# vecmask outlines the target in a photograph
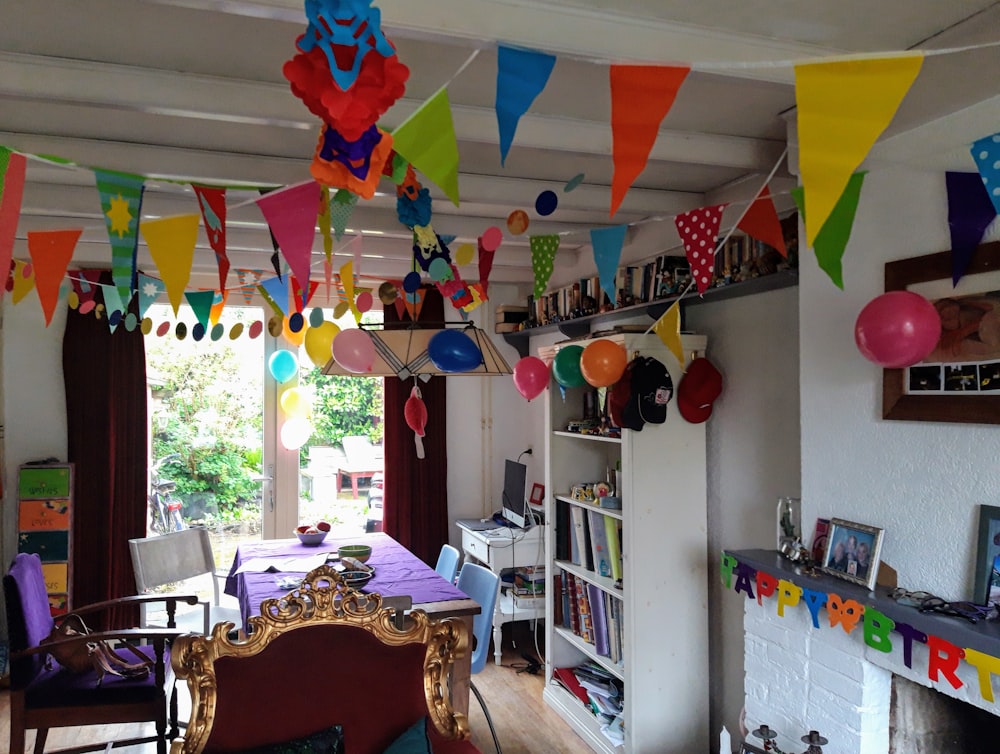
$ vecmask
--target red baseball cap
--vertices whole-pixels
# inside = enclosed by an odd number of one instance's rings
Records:
[[[679,410],[684,419],[690,423],[701,423],[706,421],[711,415],[714,402],[722,392],[722,375],[707,358],[696,358],[689,364],[685,373],[680,382],[676,397]]]

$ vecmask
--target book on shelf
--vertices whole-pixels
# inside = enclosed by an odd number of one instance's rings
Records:
[[[595,649],[599,655],[610,656],[608,625],[605,609],[605,593],[600,588],[593,584],[588,584],[589,603],[591,607]]]
[[[553,677],[562,685],[579,699],[583,704],[589,704],[589,698],[586,690],[580,684],[574,672],[574,668],[566,667],[558,667],[553,669]]]
[[[514,591],[513,596],[513,605],[523,607],[521,608],[536,609],[543,607],[545,603],[545,592],[530,594],[522,594]]]
[[[608,516],[603,516],[604,520],[605,540],[607,544],[611,570],[611,577],[617,581],[621,581],[623,577],[621,546],[621,529],[622,521]]]
[[[587,643],[594,644],[594,637],[593,620],[587,587],[588,583],[576,577],[575,581],[575,592],[578,616],[578,635]]]
[[[621,664],[623,660],[622,649],[622,632],[621,612],[622,604],[620,600],[608,593],[604,593],[605,603],[605,611],[607,616],[610,659],[617,664]]]
[[[556,511],[555,509],[556,521],[555,559],[564,561],[570,560],[571,548],[571,540],[569,504],[562,501],[556,501]]]
[[[579,607],[576,595],[576,578],[574,574],[568,572],[564,572],[564,577],[566,585],[566,595],[564,607],[564,614],[568,617],[569,623],[567,627],[575,634],[579,635],[580,631],[579,626]]]
[[[612,566],[609,548],[609,544],[605,524],[608,518],[598,511],[594,510],[587,510],[591,543],[591,548],[595,574],[606,577],[612,577]]]
[[[579,506],[573,505],[571,509],[571,516],[574,533],[575,548],[578,558],[573,559],[574,564],[583,566],[589,570],[593,570],[593,555],[591,549],[589,527],[586,512]]]
[[[553,591],[554,595],[553,606],[553,620],[555,625],[565,625],[563,607],[564,607],[563,594],[563,576],[561,571],[553,574]]]

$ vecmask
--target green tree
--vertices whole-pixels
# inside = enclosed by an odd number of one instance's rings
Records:
[[[354,376],[323,375],[317,367],[308,371],[300,370],[300,385],[311,387],[313,392],[312,415],[313,433],[309,441],[303,448],[304,453],[312,445],[339,445],[343,437],[350,435],[365,435],[374,443],[381,443],[383,431],[383,387],[381,378]]]

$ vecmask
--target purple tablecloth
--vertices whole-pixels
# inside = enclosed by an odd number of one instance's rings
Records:
[[[335,556],[340,545],[349,544],[368,544],[372,546],[372,554],[367,564],[375,568],[375,575],[364,588],[365,592],[376,592],[384,596],[411,596],[414,604],[418,604],[469,599],[466,595],[400,544],[384,533],[359,535],[344,539],[329,537],[318,547],[306,547],[296,539],[260,541],[241,544],[238,548],[226,582],[225,593],[238,598],[244,626],[250,616],[258,615],[261,602],[268,598],[280,597],[290,591],[276,586],[276,579],[285,576],[305,576],[304,572],[299,573],[251,572],[235,573],[239,566],[254,558],[272,558],[306,557],[328,552]]]

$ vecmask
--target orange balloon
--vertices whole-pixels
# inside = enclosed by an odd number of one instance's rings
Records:
[[[297,347],[301,346],[304,340],[308,328],[304,326],[297,332],[292,331],[289,326],[289,319],[287,316],[282,319],[282,333],[286,341],[291,345]]]
[[[622,346],[609,340],[601,339],[593,342],[585,347],[580,357],[580,371],[586,382],[595,387],[606,387],[612,385],[618,381],[624,373],[627,363],[627,354]]]

